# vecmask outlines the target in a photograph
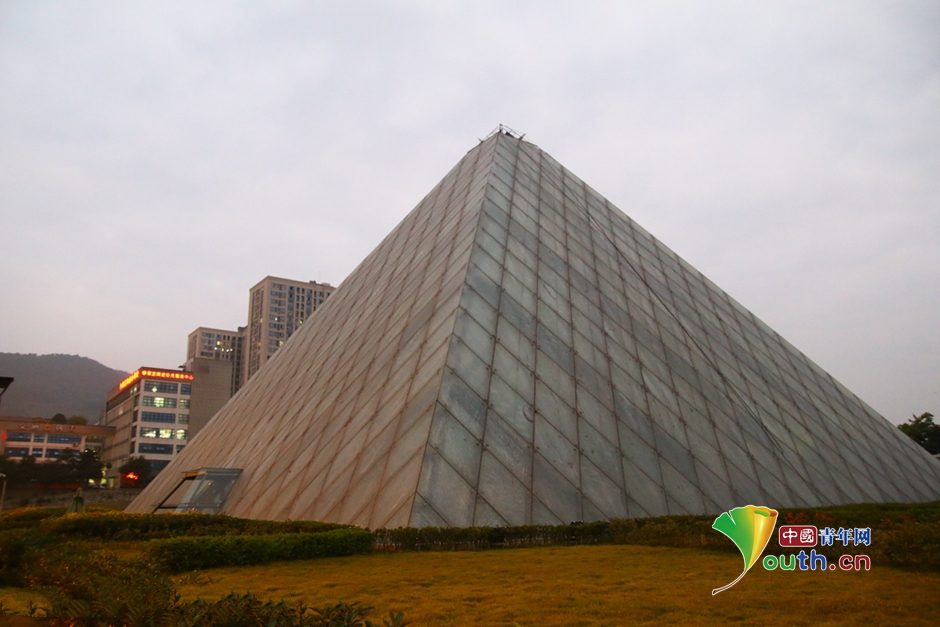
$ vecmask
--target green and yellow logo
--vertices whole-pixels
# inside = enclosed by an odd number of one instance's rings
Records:
[[[722,533],[732,540],[740,551],[744,560],[744,570],[734,581],[722,587],[711,590],[713,595],[723,591],[735,585],[760,558],[774,531],[778,511],[765,507],[748,505],[743,507],[739,507],[723,513],[714,521],[712,528]]]

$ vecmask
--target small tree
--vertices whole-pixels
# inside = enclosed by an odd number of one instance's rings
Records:
[[[934,423],[932,414],[925,412],[919,416],[915,415],[906,423],[899,425],[899,429],[913,440],[932,454],[936,454],[940,453],[940,426]]]
[[[67,423],[73,425],[88,425],[88,420],[86,417],[79,415],[75,415],[68,418]]]
[[[100,481],[102,477],[102,470],[105,465],[101,462],[98,452],[91,450],[86,450],[79,454],[70,456],[62,461],[68,466],[70,476],[77,482],[81,484],[87,484],[89,480]]]
[[[65,415],[61,413],[57,413],[51,418],[50,422],[57,424],[67,424],[67,419]]]

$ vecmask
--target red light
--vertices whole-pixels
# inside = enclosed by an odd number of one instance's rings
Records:
[[[130,472],[125,475],[125,476],[128,480],[132,480],[136,481],[140,477],[134,472]]]

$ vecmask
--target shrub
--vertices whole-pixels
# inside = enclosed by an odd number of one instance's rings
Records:
[[[349,528],[313,534],[309,533],[228,536],[183,537],[152,541],[147,548],[147,554],[153,561],[162,565],[173,573],[220,566],[251,565],[281,560],[306,559],[367,553],[373,550],[374,536],[369,530]]]
[[[64,543],[53,548],[32,554],[25,571],[25,579],[29,586],[42,594],[49,602],[49,614],[53,619],[53,623],[75,627],[90,627],[105,624],[132,627],[149,627],[160,624],[161,619],[173,608],[177,598],[170,579],[141,561],[123,562],[110,553],[92,552],[77,543]]]
[[[147,539],[183,536],[246,535],[258,535],[299,532],[316,533],[350,527],[346,525],[313,521],[264,521],[236,518],[223,515],[188,513],[184,514],[129,514],[112,511],[99,511],[94,513],[68,515],[42,520],[41,527],[45,533],[68,536],[122,539]]]
[[[0,530],[29,528],[33,527],[42,520],[53,517],[61,516],[66,512],[66,507],[55,508],[33,507],[21,508],[5,513],[0,516]]]
[[[164,624],[174,627],[234,627],[262,625],[266,627],[375,627],[374,623],[365,618],[371,608],[356,602],[348,604],[343,602],[312,610],[305,605],[290,606],[283,601],[278,603],[261,601],[249,593],[240,596],[234,593],[212,604],[199,599],[189,604],[178,606],[172,615],[165,619]],[[383,619],[383,625],[387,627],[404,627],[409,624],[402,613]]]

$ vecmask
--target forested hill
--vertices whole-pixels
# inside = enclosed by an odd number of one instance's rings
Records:
[[[11,376],[16,379],[0,400],[0,415],[6,416],[50,418],[59,412],[67,417],[78,415],[86,417],[90,423],[97,423],[104,406],[106,393],[129,374],[109,368],[92,359],[76,355],[53,354],[45,355],[10,353],[0,353],[0,376]]]

